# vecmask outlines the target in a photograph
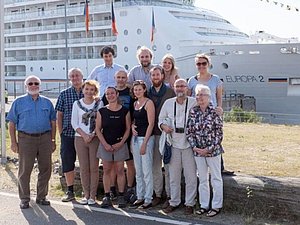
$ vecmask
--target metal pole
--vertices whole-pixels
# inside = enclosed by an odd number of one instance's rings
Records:
[[[66,72],[66,88],[68,87],[69,83],[68,73],[69,69],[69,65],[68,61],[69,57],[68,40],[67,22],[67,0],[65,0],[65,4],[63,5],[65,5],[64,10],[65,16],[64,14],[65,20],[65,50],[66,56],[65,54],[66,60],[65,58],[66,62],[65,68]]]
[[[6,135],[5,116],[5,85],[4,66],[4,1],[0,1],[0,70],[1,82],[0,86],[1,94],[1,163],[5,164],[7,160],[6,155]]]

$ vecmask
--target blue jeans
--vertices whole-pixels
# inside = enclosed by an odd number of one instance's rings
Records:
[[[152,203],[153,187],[153,176],[152,172],[153,156],[154,140],[154,136],[150,137],[147,143],[146,149],[146,153],[143,155],[140,154],[140,148],[144,140],[144,137],[138,137],[136,136],[132,138],[132,146],[134,161],[134,163],[136,171],[136,182],[137,184],[136,189],[137,195],[137,199],[144,199],[146,204],[147,203]]]

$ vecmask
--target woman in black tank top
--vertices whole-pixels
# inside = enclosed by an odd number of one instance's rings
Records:
[[[134,105],[133,120],[132,131],[133,135],[132,142],[132,147],[135,167],[136,169],[136,178],[137,186],[136,184],[137,200],[133,203],[132,207],[136,207],[140,206],[145,209],[151,207],[153,188],[152,163],[153,159],[154,137],[152,133],[154,125],[155,113],[155,108],[153,103],[150,99],[145,96],[147,91],[145,83],[142,81],[135,81],[133,84],[133,93],[136,99]]]
[[[126,180],[125,181],[124,164],[124,160],[129,158],[128,146],[126,142],[129,136],[130,132],[130,115],[129,110],[118,102],[118,92],[114,87],[110,87],[106,89],[105,94],[108,104],[100,109],[97,114],[96,127],[96,132],[100,142],[98,153],[98,157],[102,159],[103,167],[103,180],[105,195],[102,202],[100,206],[104,208],[112,205],[110,198],[111,174],[112,169],[116,168],[118,188],[119,190],[118,205],[121,209],[127,205],[124,199],[124,192]]]

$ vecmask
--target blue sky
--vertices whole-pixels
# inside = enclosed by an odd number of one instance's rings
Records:
[[[228,20],[242,31],[248,34],[252,34],[259,30],[262,30],[268,33],[281,37],[298,37],[300,42],[300,31],[299,26],[300,18],[300,0],[269,0],[269,4],[266,0],[196,0],[195,2],[196,6],[206,8],[216,12]],[[288,4],[293,8],[290,11],[285,8]],[[298,13],[294,7],[299,8]],[[284,4],[284,7],[278,4],[280,3]],[[277,5],[273,4],[278,1]]]

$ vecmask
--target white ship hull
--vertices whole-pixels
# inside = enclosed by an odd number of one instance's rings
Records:
[[[117,37],[112,35],[110,18],[111,8],[110,1],[100,0],[90,0],[90,31],[86,39],[83,11],[83,4],[76,1],[68,1],[67,14],[67,25],[68,69],[67,67],[64,16],[64,1],[58,0],[36,2],[23,0],[5,0],[5,52],[6,60],[5,64],[7,85],[13,80],[24,80],[26,75],[33,74],[47,80],[66,79],[66,70],[73,67],[78,67],[82,69],[86,78],[96,65],[103,64],[98,52],[104,45],[111,45],[116,49],[117,55],[115,61],[129,69],[137,64],[136,53],[137,48],[142,45],[151,46],[154,53],[153,63],[159,63],[164,54],[168,52],[173,54],[182,77],[187,78],[195,75],[194,57],[197,52],[207,53],[211,55],[213,67],[211,72],[219,75],[224,82],[225,92],[239,93],[256,97],[256,111],[261,112],[287,114],[300,114],[300,105],[298,101],[300,93],[300,43],[250,44],[248,36],[244,34],[219,15],[211,11],[195,7],[191,4],[179,0],[167,1],[125,1],[115,2],[115,11],[117,26],[119,33]],[[154,43],[150,44],[152,9],[155,14],[156,31],[154,37]],[[23,92],[23,83],[14,83],[13,87],[8,87],[10,92]],[[51,83],[44,89],[51,88],[55,84]]]

